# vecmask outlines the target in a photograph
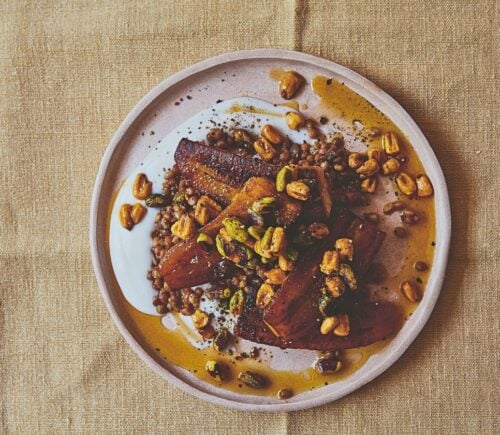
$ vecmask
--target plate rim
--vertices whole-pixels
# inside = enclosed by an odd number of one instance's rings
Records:
[[[89,240],[93,268],[100,291],[112,319],[121,334],[133,350],[153,371],[182,390],[200,399],[237,410],[260,412],[280,412],[304,410],[329,403],[346,396],[370,382],[391,367],[404,353],[420,333],[429,320],[441,291],[447,267],[451,234],[451,213],[448,190],[443,172],[435,153],[418,125],[396,100],[368,79],[356,72],[332,61],[309,54],[285,49],[252,49],[223,53],[194,64],[168,77],[152,88],[129,112],[113,135],[102,157],[92,192],[90,211]],[[349,385],[335,393],[327,392],[317,397],[299,401],[270,404],[247,403],[220,397],[197,388],[182,380],[167,368],[159,364],[143,347],[130,332],[114,306],[105,282],[104,275],[100,260],[105,253],[100,252],[97,236],[97,224],[101,192],[106,173],[115,152],[130,127],[148,108],[152,103],[171,87],[190,76],[217,65],[248,59],[274,59],[309,63],[342,74],[360,86],[368,89],[394,108],[412,130],[425,150],[426,156],[438,176],[433,182],[442,196],[436,215],[436,224],[442,224],[438,239],[440,254],[435,256],[433,267],[438,269],[433,292],[427,302],[427,309],[405,339],[379,364]],[[443,219],[438,221],[438,214]]]

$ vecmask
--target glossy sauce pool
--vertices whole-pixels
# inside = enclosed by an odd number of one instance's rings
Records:
[[[344,351],[341,356],[342,370],[332,375],[321,375],[311,368],[300,372],[275,371],[270,369],[257,358],[238,360],[227,353],[219,353],[211,347],[199,350],[192,346],[183,335],[182,316],[176,314],[179,327],[174,330],[165,329],[160,318],[141,313],[127,302],[115,281],[117,301],[117,306],[124,310],[136,338],[147,345],[149,352],[191,372],[206,382],[231,391],[256,395],[275,396],[280,389],[290,389],[295,394],[330,384],[350,376],[364,364],[370,356],[382,350],[390,340],[383,341],[366,347]],[[412,175],[425,172],[419,159],[408,141],[395,124],[362,97],[340,83],[325,77],[314,77],[311,83],[313,91],[319,98],[318,110],[330,120],[338,121],[347,129],[351,129],[350,134],[356,135],[355,123],[360,123],[366,128],[376,127],[383,131],[393,131],[397,133],[402,143],[402,151],[409,158],[403,169]],[[434,198],[407,200],[401,194],[399,198],[406,202],[423,218],[418,224],[408,227],[409,235],[405,258],[401,269],[396,275],[379,284],[373,292],[376,297],[379,292],[390,296],[391,300],[402,307],[407,319],[419,305],[406,300],[399,291],[399,284],[406,279],[416,279],[420,282],[421,290],[425,288],[434,253],[435,227]],[[267,387],[260,390],[252,389],[238,382],[237,375],[242,370],[254,371],[265,375],[271,381]],[[204,368],[207,361],[212,359],[223,362],[231,368],[231,378],[223,382],[218,382],[208,375]],[[362,129],[358,137],[368,146],[380,146],[380,137],[372,138],[364,135]],[[429,271],[417,272],[414,268],[415,261],[425,261],[429,266]],[[270,74],[271,78],[278,81],[284,70],[272,70]],[[294,108],[299,104],[295,102],[284,103]],[[389,234],[385,243],[389,243],[393,236]]]

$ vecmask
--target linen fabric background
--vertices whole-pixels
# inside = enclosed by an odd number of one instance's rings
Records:
[[[0,353],[1,433],[131,432],[275,434],[324,433],[493,433],[498,430],[499,394],[499,205],[500,199],[498,134],[499,2],[491,1],[364,1],[360,0],[318,1],[114,1],[110,0],[42,1],[1,0],[0,5],[0,234]],[[432,145],[444,169],[452,201],[453,231],[449,265],[442,294],[427,326],[405,355],[381,377],[341,400],[309,411],[268,415],[237,412],[210,405],[184,393],[156,376],[130,349],[116,329],[101,298],[92,269],[88,244],[89,207],[94,179],[106,145],[129,110],[151,88],[171,74],[208,57],[229,51],[254,48],[286,48],[323,56],[363,74],[397,99],[417,122]]]

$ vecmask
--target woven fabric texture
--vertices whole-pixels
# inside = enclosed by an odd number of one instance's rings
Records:
[[[275,434],[326,433],[495,433],[499,424],[499,286],[500,268],[499,211],[500,191],[498,138],[499,2],[483,0],[403,1],[360,0],[318,1],[228,1],[1,0],[0,5],[0,229],[0,433],[131,432]],[[335,403],[302,412],[264,415],[226,410],[188,396],[153,373],[131,350],[115,328],[100,295],[92,269],[88,244],[88,222],[91,192],[98,166],[109,139],[134,104],[159,81],[197,61],[225,52],[252,48],[279,48],[294,49],[331,59],[366,76],[398,100],[419,124],[435,150],[447,179],[452,202],[453,228],[451,252],[444,288],[432,317],[418,339],[392,368],[363,388]]]

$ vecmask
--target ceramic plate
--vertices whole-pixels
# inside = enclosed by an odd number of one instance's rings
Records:
[[[451,229],[449,201],[445,181],[437,159],[420,129],[398,103],[372,83],[358,74],[333,62],[302,53],[280,50],[252,50],[221,55],[192,66],[168,78],[146,95],[131,111],[113,137],[102,159],[93,192],[90,221],[90,241],[93,264],[101,292],[114,321],[125,339],[144,361],[159,374],[184,390],[204,400],[242,410],[263,411],[289,411],[313,407],[338,399],[362,386],[383,372],[397,360],[416,337],[427,321],[439,295],[446,267]],[[272,397],[244,395],[217,388],[202,381],[188,372],[170,363],[148,347],[128,322],[116,277],[127,297],[125,259],[110,258],[108,246],[108,217],[113,200],[123,183],[130,183],[127,179],[139,165],[152,165],[158,173],[154,184],[161,182],[161,175],[155,162],[155,152],[171,145],[171,155],[176,146],[176,136],[182,133],[180,126],[197,113],[219,102],[242,96],[270,101],[277,101],[276,83],[269,79],[269,71],[278,68],[296,70],[306,77],[321,76],[334,77],[365,98],[394,122],[410,141],[420,158],[427,174],[433,181],[435,192],[437,238],[433,263],[423,299],[414,313],[397,335],[381,352],[371,356],[367,362],[351,376],[327,386],[299,394],[284,402]],[[130,274],[131,279],[143,280],[149,261],[149,251],[144,247],[144,253],[137,256],[139,263],[144,260],[135,278]],[[141,236],[148,239],[154,213],[150,213],[146,224],[142,226]],[[314,97],[310,90],[305,90],[298,100],[305,103]],[[111,246],[126,242],[114,239],[111,230]],[[153,294],[148,287],[143,287],[147,297]],[[165,161],[165,167],[169,167],[169,162]]]

